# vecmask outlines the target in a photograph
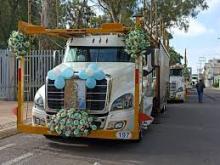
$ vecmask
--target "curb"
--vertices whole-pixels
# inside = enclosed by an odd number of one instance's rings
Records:
[[[3,129],[0,130],[0,139],[1,139],[11,136],[16,135],[18,133],[17,130],[16,126],[12,126],[14,127],[10,127]]]

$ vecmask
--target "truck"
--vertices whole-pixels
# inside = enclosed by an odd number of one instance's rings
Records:
[[[184,102],[185,100],[186,85],[184,75],[184,65],[179,64],[175,64],[175,65],[170,66],[170,78],[169,95],[169,101],[177,101]]]
[[[146,51],[145,56],[139,59],[139,64],[126,53],[125,48],[125,36],[129,30],[121,24],[111,23],[103,24],[101,28],[91,29],[63,30],[48,30],[44,28],[22,22],[19,27],[22,32],[30,35],[35,34],[58,35],[67,37],[65,53],[62,63],[49,71],[45,83],[36,93],[32,110],[32,125],[19,124],[18,129],[22,132],[37,133],[46,135],[57,134],[48,129],[48,125],[54,116],[62,109],[69,109],[73,108],[81,111],[85,111],[90,115],[94,117],[94,122],[98,130],[94,130],[85,137],[92,138],[134,140],[140,140],[142,137],[143,129],[147,128],[152,122],[154,118],[153,114],[158,113],[165,108],[168,95],[169,73],[169,55],[165,47],[160,41],[156,41],[156,44],[150,47]],[[74,73],[69,78],[64,80],[63,88],[61,79],[57,84],[59,78],[52,71],[58,75],[66,69],[71,68]],[[104,77],[95,79],[93,73],[97,70],[100,72],[99,77],[104,73]],[[92,78],[97,81],[91,80]]]
[[[198,74],[192,74],[192,78],[191,83],[192,87],[195,87],[198,81]]]

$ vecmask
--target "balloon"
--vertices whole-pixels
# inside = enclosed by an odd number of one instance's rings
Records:
[[[94,77],[96,80],[101,80],[105,78],[105,75],[103,71],[99,70],[95,72]]]
[[[68,67],[69,68],[65,68],[62,72],[61,75],[66,79],[70,79],[74,74],[74,72],[72,68]]]
[[[88,77],[85,71],[84,70],[80,70],[82,71],[79,71],[79,78],[84,80],[88,78]]]
[[[96,80],[92,78],[88,78],[86,81],[86,86],[91,89],[95,87],[96,85]]]
[[[55,80],[54,85],[57,89],[63,89],[65,85],[65,81],[63,77],[62,76],[58,76]]]
[[[95,71],[94,72],[93,68],[87,68],[86,71],[85,71],[88,76],[91,77],[94,75]]]
[[[55,80],[57,76],[56,75],[54,71],[55,70],[50,70],[50,72],[49,70],[47,74],[48,78],[48,79],[53,80]]]
[[[97,64],[93,63],[92,63],[88,65],[88,68],[90,68],[94,70],[94,71],[98,69],[98,68]]]

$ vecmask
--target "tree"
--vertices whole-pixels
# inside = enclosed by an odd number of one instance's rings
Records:
[[[135,9],[137,5],[136,2],[138,1],[134,0],[101,0],[97,0],[97,2],[96,4],[105,12],[103,13],[107,13],[112,23],[113,22],[118,22],[127,24],[131,21],[130,18],[132,14],[133,14]],[[94,1],[93,1],[94,3],[96,2]]]
[[[9,36],[11,32],[12,31],[17,29],[17,26],[18,20],[26,20],[27,22],[27,1],[19,0],[10,0],[4,1],[6,0],[0,0],[0,23],[1,21],[0,28],[0,48],[7,48],[7,43]]]
[[[205,10],[209,7],[208,6],[206,0],[144,0],[144,5],[143,9],[145,18],[145,25],[148,26],[149,31],[158,31],[156,30],[161,28],[160,27],[162,24],[164,28],[169,28],[174,26],[178,27],[187,31],[189,26],[189,20],[187,20],[191,17],[194,18],[198,15],[200,11]]]
[[[86,0],[76,0],[72,1],[68,0],[63,2],[60,4],[60,17],[59,26],[63,27],[67,27],[65,26],[68,25],[73,28],[79,28],[88,27],[91,20],[95,15],[95,14],[92,9],[88,4],[88,1]]]
[[[183,59],[183,55],[182,57],[178,52],[174,51],[176,50],[172,47],[169,48],[170,61],[170,65],[175,65],[176,63],[180,63],[181,65],[181,59]]]

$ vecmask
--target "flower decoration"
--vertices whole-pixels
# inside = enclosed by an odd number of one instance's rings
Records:
[[[90,116],[86,111],[77,111],[76,109],[72,108],[68,110],[63,109],[58,112],[57,114],[52,116],[51,120],[48,125],[50,131],[55,132],[59,135],[69,137],[76,137],[85,136],[89,135],[90,132],[94,130],[97,130],[97,126],[94,123],[94,117]]]
[[[139,28],[134,29],[136,30],[131,31],[128,35],[128,36],[125,41],[126,45],[126,47],[125,51],[133,58],[137,58],[139,56],[144,56],[144,55],[146,51],[145,51],[150,44],[147,38],[145,33]]]
[[[100,70],[96,64],[92,63],[93,64],[89,64],[87,68],[84,70],[79,71],[79,78],[85,80],[86,80],[86,87],[91,89],[95,87],[96,85],[96,80],[101,80],[105,78],[105,74],[101,69]]]
[[[48,79],[53,80],[54,80],[54,86],[58,89],[63,89],[65,85],[65,79],[70,79],[74,74],[74,72],[72,68],[70,67],[65,66],[67,65],[62,65],[60,66],[55,68],[49,71],[47,75],[48,77]]]
[[[10,36],[9,41],[8,39],[8,44],[9,48],[13,51],[12,52],[16,54],[16,56],[22,56],[26,55],[29,49],[30,45],[30,43],[27,36],[26,36],[20,32],[16,31],[13,31]]]

